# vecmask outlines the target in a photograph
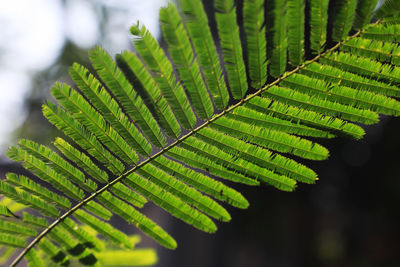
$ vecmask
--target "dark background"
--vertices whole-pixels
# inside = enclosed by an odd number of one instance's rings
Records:
[[[158,222],[177,240],[179,248],[175,251],[170,251],[159,246],[149,238],[143,237],[142,247],[155,247],[159,255],[158,267],[212,266],[249,267],[274,266],[400,266],[399,228],[400,222],[400,212],[398,205],[400,198],[399,154],[400,146],[399,134],[400,122],[399,118],[383,118],[379,124],[365,128],[367,133],[363,140],[355,141],[341,138],[330,140],[316,140],[327,147],[331,153],[330,159],[321,162],[301,161],[318,173],[320,179],[316,185],[300,184],[296,191],[292,193],[281,192],[269,186],[249,187],[231,184],[249,200],[251,206],[246,210],[240,210],[227,207],[233,217],[231,223],[218,223],[219,229],[217,233],[212,235],[200,232],[170,216],[151,204],[145,208],[145,213]],[[48,89],[55,80],[68,81],[67,68],[75,61],[88,66],[87,51],[67,41],[57,62],[45,71],[35,74],[32,92],[25,102],[28,115],[26,121],[15,133],[15,138],[22,137],[49,144],[56,134],[53,127],[44,120],[40,112],[40,105],[49,97]],[[0,165],[1,178],[8,171],[22,171],[19,166],[3,160]],[[117,217],[111,221],[130,233],[137,233],[133,227],[120,222]],[[106,20],[107,14],[105,9],[103,24]]]

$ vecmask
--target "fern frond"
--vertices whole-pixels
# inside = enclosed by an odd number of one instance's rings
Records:
[[[369,39],[377,40],[385,42],[400,42],[400,25],[396,23],[397,24],[381,24],[374,27],[371,27],[362,33],[361,32],[361,37]]]
[[[152,72],[154,78],[163,94],[174,112],[175,115],[183,127],[187,129],[192,129],[196,122],[196,118],[182,87],[175,77],[172,66],[165,54],[153,37],[144,26],[135,25],[131,27],[131,33],[137,37],[134,41],[135,47],[138,53]]]
[[[283,119],[287,119],[307,125],[315,127],[322,129],[325,129],[337,134],[346,135],[354,138],[359,139],[365,134],[364,130],[360,127],[356,125],[349,123],[339,119],[324,115],[320,113],[302,109],[297,107],[288,105],[275,101],[272,102],[270,99],[260,97],[256,97],[251,99],[246,106],[252,109],[269,114],[273,114],[273,115]]]
[[[259,182],[256,180],[245,176],[235,171],[231,170],[227,168],[222,165],[218,164],[214,161],[188,150],[178,147],[172,147],[166,154],[173,158],[178,160],[182,163],[186,164],[191,167],[198,168],[218,177],[235,182],[253,186],[255,185],[259,185]],[[224,165],[228,166],[229,164]]]
[[[190,36],[194,49],[197,53],[197,55],[204,77],[212,96],[213,101],[218,109],[224,110],[227,107],[229,99],[229,94],[225,82],[216,48],[214,44],[209,25],[208,24],[208,20],[201,1],[184,0],[180,0],[184,16],[184,21]]]
[[[181,128],[175,116],[162,93],[158,85],[138,57],[133,52],[125,51],[121,54],[116,56],[117,62],[128,77],[133,77],[139,81],[135,82],[138,92],[142,92],[144,101],[149,108],[150,111],[168,136],[177,139],[181,132]]]
[[[310,46],[311,50],[316,51],[318,55],[321,53],[326,42],[327,30],[328,16],[328,12],[329,0],[310,0]]]
[[[97,72],[110,91],[114,94],[121,104],[125,111],[136,125],[139,126],[144,133],[154,145],[161,147],[165,145],[165,139],[158,125],[148,109],[144,104],[141,98],[137,93],[121,71],[116,65],[115,63],[105,50],[98,46],[89,52],[89,56],[92,63]],[[148,146],[147,142],[144,140],[140,140],[139,144]]]
[[[42,108],[44,116],[54,125],[60,130],[64,132],[68,136],[83,149],[106,166],[109,170],[115,174],[120,174],[124,169],[124,165],[101,145],[97,139],[91,134],[87,132],[85,128],[77,121],[72,118],[66,111],[61,108],[57,107],[54,103],[48,101],[47,105],[43,105]]]
[[[298,137],[279,131],[267,129],[245,123],[229,118],[223,117],[210,126],[212,128],[219,131],[241,139],[254,144],[280,152],[293,154],[300,157],[316,160],[322,160],[327,158],[329,154],[328,150],[320,145]]]
[[[267,32],[268,40],[268,55],[270,59],[270,68],[269,73],[274,77],[278,77],[282,75],[286,69],[287,61],[287,50],[288,46],[287,25],[288,21],[287,14],[287,0],[274,0],[269,9],[267,16],[270,20],[267,20],[267,24],[270,28],[269,32]]]
[[[159,157],[155,159],[153,164],[159,168],[178,178],[186,183],[215,198],[219,200],[224,201],[236,207],[241,208],[247,208],[249,204],[247,200],[237,191],[227,186],[222,183],[202,174],[185,167],[180,164],[169,159],[165,157]],[[226,218],[229,218],[229,214],[225,214]]]
[[[345,39],[350,31],[354,22],[355,12],[357,5],[357,0],[337,0],[336,3],[334,12],[333,21],[332,37],[333,41],[339,42]]]
[[[106,122],[102,116],[94,109],[90,105],[85,99],[74,90],[65,84],[56,83],[55,87],[51,89],[53,95],[65,109],[69,111],[75,119],[79,121],[103,144],[112,152],[128,164],[135,164],[139,159],[137,154],[129,144],[110,126]]]
[[[136,127],[131,123],[129,118],[123,113],[119,105],[116,101],[101,85],[99,81],[82,66],[76,63],[75,62],[69,70],[70,75],[81,91],[96,109],[101,112],[104,117],[110,125],[116,129],[120,135],[142,155],[148,155],[151,151],[150,145]],[[157,141],[154,144],[159,145]]]
[[[400,89],[396,86],[381,82],[365,77],[354,74],[350,72],[344,71],[338,68],[327,65],[323,65],[315,62],[300,70],[300,73],[329,82],[354,88],[360,90],[374,92],[374,93],[397,97],[400,96]]]
[[[46,164],[45,162],[39,159],[25,150],[19,149],[16,147],[10,147],[7,152],[7,155],[13,160],[20,163],[27,169],[31,171],[44,181],[52,185],[68,196],[76,200],[80,200],[84,197],[84,192],[68,180]]]
[[[269,129],[302,136],[318,137],[325,138],[332,138],[336,136],[328,131],[325,131],[312,127],[307,126],[294,121],[282,119],[279,118],[270,114],[259,112],[255,110],[245,107],[247,106],[242,106],[237,108],[229,114],[228,113],[227,118],[231,118],[235,120],[244,122],[248,124]]]
[[[380,113],[388,115],[400,115],[400,104],[397,100],[385,97],[387,96],[374,94],[367,91],[360,91],[347,87],[327,84],[325,81],[298,74],[294,74],[282,81],[281,85],[285,86],[312,96],[316,96],[322,99],[328,99],[335,102],[359,108],[371,110]]]
[[[266,35],[264,16],[264,0],[246,0],[243,4],[243,23],[246,39],[247,56],[249,77],[253,88],[260,88],[265,84],[267,79],[267,57],[266,53],[267,51],[265,34]]]
[[[304,27],[305,21],[305,0],[288,0],[287,6],[288,26],[288,49],[289,61],[292,66],[300,65],[303,61],[304,53],[304,39],[305,31]]]
[[[207,120],[214,113],[214,109],[206,87],[200,72],[200,67],[196,58],[193,53],[190,42],[177,9],[174,5],[170,4],[168,6],[160,9],[160,19],[162,32],[168,45],[168,50],[184,86],[188,94],[190,101],[199,117]]]
[[[246,71],[243,59],[241,43],[239,36],[239,28],[237,24],[236,8],[233,0],[214,0],[215,16],[217,24],[218,34],[227,74],[229,87],[234,99],[241,99],[246,93],[248,88]]]
[[[378,122],[378,114],[375,113],[369,110],[362,109],[358,109],[351,106],[344,105],[336,102],[330,101],[326,99],[322,99],[304,94],[288,88],[282,87],[273,86],[264,94],[273,99],[302,108],[311,110],[332,116],[337,116],[344,119],[351,121],[356,122],[367,124],[373,124]]]
[[[374,40],[359,38],[354,38],[345,43],[340,49],[344,51],[356,55],[369,58],[373,58],[380,62],[390,63],[394,65],[400,66],[400,47],[398,44],[394,43],[383,42]]]
[[[359,30],[361,29],[370,22],[373,15],[373,12],[378,2],[378,0],[358,0],[357,3],[356,11],[353,26],[354,29]]]

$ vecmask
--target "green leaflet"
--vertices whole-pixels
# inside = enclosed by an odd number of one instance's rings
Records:
[[[266,83],[267,77],[267,57],[266,52],[267,52],[265,35],[266,35],[264,16],[264,0],[245,0],[243,6],[243,22],[246,39],[246,43],[248,66],[249,78],[250,78],[252,87],[257,88],[261,88]]]
[[[303,61],[304,51],[304,36],[305,28],[304,30],[305,18],[305,0],[287,0],[287,10],[288,22],[287,20],[288,26],[288,49],[289,61],[292,66],[300,65]]]
[[[138,171],[139,174],[158,185],[160,187],[186,202],[205,214],[219,220],[226,221],[230,221],[231,217],[229,213],[221,206],[216,202],[207,196],[204,195],[192,187],[187,186],[186,184],[175,178],[176,177],[180,178],[188,184],[193,185],[192,179],[187,178],[191,176],[182,174],[183,170],[178,168],[177,165],[165,158],[159,160],[153,165],[149,165]],[[196,181],[198,184],[202,180]]]
[[[230,89],[234,99],[241,99],[246,93],[248,88],[246,70],[243,59],[241,44],[239,36],[239,28],[237,24],[236,9],[233,0],[215,0],[214,3],[215,11],[215,15],[219,37],[220,44],[221,46]]]
[[[349,123],[339,119],[324,115],[320,113],[302,109],[294,106],[288,105],[275,101],[272,102],[270,99],[259,97],[255,97],[248,102],[246,106],[257,111],[273,115],[283,119],[288,119],[293,121],[299,123],[319,128],[328,130],[336,134],[346,135],[354,138],[359,139],[365,134],[364,130],[360,127],[356,125]]]
[[[310,12],[309,10],[310,18],[310,46],[311,50],[316,51],[318,55],[322,52],[326,42],[327,29],[328,17],[328,12],[329,0],[310,0]]]
[[[128,77],[132,77],[132,83],[135,83],[138,89],[138,93],[141,92],[143,96],[143,100],[149,108],[150,111],[163,129],[171,138],[178,138],[181,132],[181,128],[175,116],[162,93],[158,85],[138,57],[133,52],[125,51],[120,55],[116,56],[117,61],[121,68]],[[135,79],[139,81],[137,83]]]
[[[129,186],[134,187],[142,194],[159,206],[167,211],[172,215],[197,228],[206,232],[214,232],[218,229],[211,219],[206,216],[183,201],[183,199],[179,198],[162,187],[160,182],[156,180],[158,176],[172,186],[176,186],[171,190],[175,193],[180,190],[188,194],[184,199],[187,200],[192,192],[179,188],[184,186],[183,184],[176,181],[168,181],[167,179],[171,180],[172,178],[158,169],[148,164],[150,171],[142,171],[140,176],[136,174],[129,175],[125,181]],[[141,176],[147,176],[145,178]],[[183,194],[179,195],[183,197]]]
[[[157,263],[157,255],[154,250],[150,249],[136,249],[132,251],[110,250],[105,251],[100,254],[95,254],[101,264],[105,266],[150,266]]]
[[[358,0],[357,3],[356,12],[353,25],[353,28],[358,30],[361,29],[370,22],[373,15],[373,10],[375,9],[376,5],[378,2],[378,0]]]
[[[84,128],[82,124],[75,120],[64,110],[58,107],[54,104],[52,102],[48,102],[47,105],[42,106],[43,113],[46,118],[59,129],[72,139],[81,147],[95,158],[107,166],[107,168],[115,174],[120,174],[124,169],[123,164],[117,159],[101,145],[97,139]]]
[[[84,197],[84,192],[68,180],[46,164],[45,162],[26,151],[15,147],[10,147],[7,152],[8,156],[15,161],[22,163],[23,166],[34,173],[41,179],[52,185],[68,196],[76,200],[80,200]]]
[[[227,180],[248,185],[259,185],[259,182],[256,180],[245,176],[241,174],[234,170],[230,170],[222,165],[218,164],[214,161],[188,150],[178,147],[174,147],[169,150],[166,154],[177,160],[178,160],[182,163],[186,164],[191,167],[196,168],[207,171],[211,174]]]
[[[81,168],[89,175],[93,178],[102,183],[108,182],[108,177],[107,173],[97,167],[89,157],[72,146],[67,142],[61,138],[57,137],[53,144],[64,154],[65,158],[66,157],[70,160],[75,163]]]
[[[261,112],[242,106],[237,108],[231,113],[227,115],[227,118],[231,118],[240,121],[245,122],[248,124],[284,132],[286,133],[298,135],[303,136],[318,137],[327,138],[333,138],[335,135],[327,131],[325,131],[312,127],[301,124],[297,121],[289,119],[282,119],[273,115]]]
[[[278,154],[274,154],[268,150],[245,142],[228,135],[225,135],[209,128],[204,128],[196,134],[197,137],[207,143],[215,145],[219,147],[226,152],[239,157],[243,156],[244,157],[251,162],[263,167],[269,168],[283,174],[303,182],[314,183],[317,178],[317,176],[314,171],[290,159],[284,157]],[[187,139],[191,140],[192,138]]]
[[[47,216],[53,217],[57,217],[59,215],[59,211],[52,205],[28,193],[24,190],[20,189],[16,189],[8,184],[2,181],[0,181],[0,193],[1,193],[14,200],[18,202],[31,207],[39,211],[43,214]]]
[[[112,192],[120,198],[124,200],[126,202],[137,207],[142,208],[147,201],[144,197],[135,192],[131,189],[120,183],[116,183],[111,189]]]
[[[385,17],[399,13],[400,9],[400,5],[399,1],[395,0],[387,0],[382,3],[382,5],[376,11],[376,16],[380,18]]]
[[[221,118],[211,125],[211,128],[254,144],[280,152],[293,154],[300,157],[316,160],[322,160],[327,158],[329,154],[328,150],[320,145],[298,137],[282,132],[263,128],[232,119],[228,118]]]
[[[400,48],[398,44],[394,43],[386,43],[379,41],[367,39],[360,38],[356,38],[350,40],[344,44],[341,48],[342,51],[348,52],[354,55],[358,55],[364,57],[374,58],[379,61],[382,62],[390,63],[394,65],[400,66]]]
[[[350,87],[360,90],[368,91],[373,92],[378,94],[382,94],[390,96],[400,96],[400,89],[397,87],[386,83],[380,82],[370,78],[364,77],[345,71],[339,69],[328,65],[324,65],[314,62],[303,69],[299,71],[311,77],[313,77],[333,83]]]
[[[82,66],[76,63],[75,62],[69,70],[70,75],[78,86],[80,90],[90,101],[96,109],[102,113],[104,117],[118,132],[121,136],[141,154],[148,155],[151,151],[151,146],[135,126],[131,123],[129,118],[123,113],[119,105],[116,101],[101,85],[99,81]],[[160,144],[157,141],[156,144]]]
[[[203,72],[204,77],[212,96],[213,101],[218,109],[222,110],[227,107],[229,99],[229,94],[225,83],[216,48],[214,44],[209,25],[208,24],[208,19],[203,7],[201,1],[185,0],[180,0],[180,1],[184,15],[184,21],[190,36],[194,48],[197,53],[198,60]]]
[[[299,74],[294,74],[281,82],[282,85],[295,90],[302,92],[311,96],[317,96],[318,98],[325,99],[346,105],[352,106],[358,108],[371,110],[380,113],[388,115],[400,115],[400,104],[397,100],[389,98],[366,91],[356,90],[348,87],[333,85],[331,85],[322,80],[312,78]]]
[[[131,248],[133,247],[131,243],[129,241],[128,236],[116,229],[107,223],[102,221],[95,217],[81,210],[79,210],[74,213],[75,217],[86,224],[87,224],[97,231],[101,234],[107,237],[111,240],[117,244],[121,244],[125,246],[127,248]]]
[[[236,207],[241,208],[247,208],[249,204],[247,200],[237,191],[227,186],[222,183],[202,174],[185,167],[180,164],[169,159],[165,157],[159,157],[154,161],[154,165],[161,169],[178,178],[190,185],[219,200],[224,201]],[[225,214],[226,218],[229,218],[229,214]]]
[[[43,240],[42,238],[38,244],[38,247],[44,251],[48,257],[50,257],[53,262],[68,265],[69,263],[69,259],[67,255],[47,239],[43,238]]]
[[[267,31],[268,43],[268,54],[270,62],[269,66],[270,70],[269,73],[274,77],[279,77],[285,72],[287,63],[287,50],[288,46],[287,25],[288,18],[287,15],[287,0],[274,0],[270,7],[268,9],[267,18],[267,27],[269,27],[269,31]]]
[[[29,267],[43,267],[45,266],[42,261],[39,257],[36,252],[36,250],[32,249],[26,255],[26,259]]]
[[[136,125],[139,126],[153,144],[159,147],[165,146],[165,138],[155,120],[148,109],[144,104],[141,98],[132,87],[132,86],[121,71],[116,65],[115,63],[105,50],[100,47],[97,47],[89,52],[89,56],[95,69],[103,81],[114,95],[118,99],[125,111]],[[139,144],[143,147],[144,145],[148,156],[150,152],[149,145],[145,140],[139,140]],[[134,135],[138,135],[137,131]]]
[[[335,102],[330,101],[326,99],[322,99],[304,94],[288,88],[282,87],[273,86],[264,94],[269,97],[270,97],[279,101],[293,105],[298,107],[311,110],[325,114],[331,116],[337,116],[341,118],[355,122],[358,122],[366,124],[373,124],[378,122],[378,114],[375,113],[369,110],[362,109],[358,109],[351,106],[345,105]]]
[[[135,47],[138,53],[146,64],[146,65],[152,72],[154,78],[163,94],[174,112],[178,120],[185,129],[192,129],[196,122],[196,118],[183,89],[179,82],[178,83],[174,75],[172,66],[165,54],[156,41],[147,30],[144,26],[140,27],[138,25],[130,27],[131,33],[137,37],[134,41]]]
[[[166,41],[168,45],[168,50],[175,65],[179,75],[185,87],[191,102],[200,118],[205,119],[209,119],[214,112],[213,106],[206,87],[200,72],[200,67],[197,60],[194,56],[188,36],[177,9],[174,5],[170,4],[166,7],[160,9],[160,16],[161,28]]]
[[[80,242],[88,248],[92,249],[96,251],[100,251],[104,249],[104,247],[102,243],[94,236],[90,234],[82,228],[75,222],[71,219],[70,218],[66,218],[61,224],[61,226]]]
[[[7,206],[0,205],[0,216],[9,217],[15,217],[15,215],[9,210]]]
[[[264,182],[271,185],[284,191],[293,191],[297,182],[285,176],[277,174],[270,170],[259,166],[249,161],[241,159],[229,154],[215,146],[204,142],[196,138],[191,138],[190,142],[185,142],[181,144],[182,147],[194,153],[202,156],[223,166],[228,166],[247,176],[249,176]]]
[[[96,190],[97,186],[91,179],[87,179],[84,174],[46,146],[40,145],[32,141],[25,139],[21,139],[18,144],[24,150],[28,153],[33,155],[43,161],[50,166],[57,172],[65,178],[63,179],[69,179],[87,191],[92,192]]]
[[[21,248],[25,247],[26,243],[24,239],[19,237],[16,237],[12,235],[3,233],[0,233],[0,244],[2,244],[8,246],[17,248]]]
[[[103,202],[108,208],[129,222],[135,225],[135,226],[167,248],[174,249],[177,245],[175,240],[159,226],[149,219],[144,215],[140,213],[131,206],[126,204],[117,198],[113,197],[110,193],[105,192],[99,197],[99,201]],[[130,181],[129,177],[124,181]],[[140,192],[138,188],[139,193]]]
[[[138,160],[137,153],[126,142],[112,127],[107,125],[106,120],[94,109],[90,105],[85,99],[74,90],[65,84],[56,83],[55,87],[51,89],[53,95],[65,109],[69,111],[75,119],[81,122],[94,136],[112,152],[129,165],[135,164]]]
[[[21,188],[50,203],[54,203],[58,206],[62,208],[66,209],[70,208],[71,204],[67,198],[57,194],[44,187],[27,177],[22,175],[18,175],[14,173],[6,173],[6,179],[7,183],[15,185]]]
[[[397,24],[380,24],[374,27],[372,27],[368,28],[365,32],[361,33],[361,37],[369,39],[378,40],[386,42],[400,42],[400,25],[396,23]]]
[[[338,42],[344,40],[348,35],[352,27],[354,21],[356,6],[357,8],[357,0],[338,0],[334,10],[333,26],[332,33],[332,40]]]
[[[368,58],[354,56],[347,53],[341,53],[335,53],[328,55],[321,59],[322,63],[341,68],[347,71],[352,72],[356,74],[363,75],[383,81],[387,83],[400,83],[400,68],[391,66],[392,65],[384,64]]]
[[[0,228],[3,234],[4,233],[8,233],[18,235],[27,236],[29,237],[33,237],[38,234],[37,233],[36,231],[28,227],[21,224],[15,222],[7,221],[0,220]]]

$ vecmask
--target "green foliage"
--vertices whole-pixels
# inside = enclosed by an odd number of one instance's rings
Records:
[[[58,104],[49,102],[43,106],[43,115],[69,139],[57,137],[52,144],[60,153],[55,152],[52,147],[24,139],[7,151],[8,156],[22,165],[34,175],[9,173],[0,182],[0,193],[5,196],[0,202],[0,263],[4,261],[19,248],[25,248],[14,261],[14,267],[24,256],[29,266],[82,265],[151,265],[157,260],[153,250],[132,250],[137,242],[109,223],[112,216],[119,216],[167,248],[175,249],[178,243],[160,226],[140,211],[150,201],[177,218],[202,231],[212,233],[218,229],[214,220],[228,222],[232,217],[219,201],[244,210],[250,205],[241,193],[224,184],[224,180],[253,186],[266,184],[284,191],[293,191],[299,182],[313,184],[319,176],[311,169],[297,161],[297,157],[313,160],[323,160],[329,157],[329,151],[317,143],[319,139],[341,136],[359,139],[366,133],[359,124],[372,124],[378,122],[380,114],[400,116],[400,104],[394,97],[400,97],[400,51],[398,46],[400,19],[396,16],[370,23],[375,0],[341,0],[330,4],[335,11],[328,29],[328,0],[311,0],[307,6],[303,0],[267,1],[245,0],[242,8],[237,8],[232,0],[215,0],[214,7],[218,39],[214,42],[201,1],[181,0],[181,10],[171,4],[160,10],[161,27],[166,43],[166,50],[162,49],[145,27],[138,24],[131,27],[136,53],[125,51],[116,56],[116,62],[99,46],[90,51],[90,59],[98,76],[91,74],[87,68],[76,63],[68,70],[78,89],[56,82],[51,91]],[[387,0],[378,11],[379,16],[398,14],[398,2]],[[348,37],[352,28],[362,30]],[[221,64],[217,48],[221,50]]]

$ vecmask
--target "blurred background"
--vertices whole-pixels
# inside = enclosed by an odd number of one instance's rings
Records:
[[[145,237],[141,247],[155,247],[159,255],[158,267],[212,266],[247,267],[278,266],[400,266],[400,209],[399,140],[400,120],[396,118],[383,118],[379,124],[366,128],[367,134],[364,139],[358,142],[344,139],[326,140],[321,141],[331,152],[330,160],[321,162],[303,162],[318,172],[320,179],[316,185],[300,185],[295,193],[285,193],[266,186],[255,188],[231,185],[246,196],[251,204],[248,210],[229,209],[232,215],[231,223],[219,223],[219,231],[213,235],[202,233],[184,224],[151,205],[145,208],[145,212],[175,237],[179,245],[176,251],[166,250]],[[5,158],[5,151],[8,146],[16,143],[19,138],[28,138],[44,144],[50,144],[56,134],[55,129],[42,117],[40,106],[50,97],[49,89],[56,80],[69,82],[67,68],[75,61],[89,67],[87,51],[95,45],[102,45],[112,56],[126,49],[133,49],[128,28],[139,19],[159,39],[158,8],[166,4],[168,0],[12,0],[0,0],[0,173],[2,179],[6,171],[21,171],[20,167]],[[138,233],[133,226],[123,224],[119,226],[129,233]],[[210,11],[212,1],[205,0],[206,8]],[[121,224],[117,217],[112,223]]]

